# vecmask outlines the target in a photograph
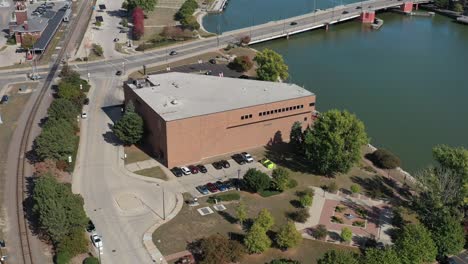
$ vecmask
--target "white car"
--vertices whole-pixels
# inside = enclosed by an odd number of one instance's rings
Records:
[[[100,236],[96,234],[92,234],[94,235],[91,235],[91,240],[94,246],[99,249],[102,249],[103,245],[102,240]]]
[[[246,152],[242,152],[241,154],[246,162],[249,163],[253,162],[254,160],[252,156],[248,153]]]
[[[81,119],[86,119],[87,117],[87,113],[85,112],[83,112],[81,116],[83,118]]]
[[[186,168],[188,167],[182,166],[181,169],[185,176],[186,175],[190,175],[191,173],[190,169]]]

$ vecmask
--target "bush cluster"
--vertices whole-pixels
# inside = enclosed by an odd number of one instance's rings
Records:
[[[245,72],[249,70],[253,67],[253,61],[247,56],[238,56],[240,57],[236,57],[233,61],[228,64],[228,67],[236,71],[241,72]]]
[[[310,216],[308,209],[303,208],[296,211],[289,213],[289,215],[288,215],[291,220],[301,223],[305,223]]]
[[[401,162],[399,158],[392,153],[387,150],[383,149],[378,149],[371,154],[366,156],[374,163],[374,164],[380,168],[387,169],[393,169],[401,166]]]
[[[200,26],[193,14],[198,7],[198,3],[194,0],[186,0],[174,17],[175,19],[176,20],[180,22],[183,28],[187,28],[191,30],[196,30],[200,28]]]
[[[231,201],[240,200],[240,194],[236,192],[234,193],[229,193],[218,195],[210,196],[207,201],[207,202],[211,203],[215,203],[215,198],[218,202],[223,201]]]

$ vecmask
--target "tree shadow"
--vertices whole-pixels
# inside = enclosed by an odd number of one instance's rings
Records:
[[[281,166],[289,169],[296,172],[311,173],[315,173],[310,163],[305,157],[302,153],[298,153],[298,151],[295,151],[293,145],[283,142],[273,144],[269,144],[265,147],[266,149],[266,157],[275,163]],[[270,141],[273,142],[273,140]]]
[[[237,218],[236,218],[227,212],[225,211],[218,211],[218,213],[220,216],[224,218],[224,220],[225,220],[231,224],[234,224],[238,222]]]
[[[292,206],[298,209],[303,208],[299,200],[291,200],[290,203]]]
[[[354,183],[358,184],[362,187],[363,187],[365,194],[370,197],[376,199],[388,199],[395,198],[394,194],[392,189],[385,184],[384,177],[375,175],[377,176],[375,176],[371,178],[364,178],[357,176],[352,176],[351,179]]]
[[[109,131],[105,132],[107,133],[102,134],[103,137],[105,141],[106,142],[115,146],[121,145],[121,141],[117,138],[113,132]]]
[[[127,17],[127,11],[120,9],[116,10],[109,10],[105,12],[110,16],[116,17],[120,17],[122,18]]]
[[[124,105],[122,104],[120,105],[116,105],[103,107],[101,108],[107,116],[111,119],[113,123],[116,123],[121,117],[123,112],[122,111],[123,107],[124,109]]]
[[[331,239],[333,241],[341,241],[341,237],[339,233],[338,235],[338,233],[333,231],[329,231],[328,234],[329,241]]]
[[[240,233],[233,232],[229,232],[228,235],[231,240],[236,241],[242,244],[243,244],[244,238],[245,240],[245,235]]]

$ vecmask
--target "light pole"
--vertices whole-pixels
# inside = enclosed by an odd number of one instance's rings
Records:
[[[240,175],[241,169],[239,169],[237,170],[238,174],[237,189],[239,192],[240,190]]]
[[[165,205],[165,193],[163,185],[162,187],[161,185],[162,189],[162,195],[163,211],[163,218],[164,222],[166,220]]]

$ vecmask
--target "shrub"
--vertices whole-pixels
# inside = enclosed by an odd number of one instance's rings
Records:
[[[288,184],[288,188],[290,189],[294,188],[298,186],[298,184],[297,180],[293,179],[290,179],[289,183]]]
[[[17,43],[16,44],[16,40],[15,36],[11,36],[13,37],[8,38],[6,43],[8,44],[6,45],[16,45]]]
[[[209,203],[215,203],[215,198],[218,202],[223,201],[229,201],[240,200],[240,194],[236,192],[232,193],[228,193],[219,195],[210,196],[207,201]]]
[[[245,253],[245,248],[237,241],[232,241],[221,235],[217,234],[200,239],[199,248],[201,255],[202,263],[208,264],[227,263],[236,262],[240,261]]]
[[[69,163],[66,161],[62,160],[58,160],[57,162],[56,160],[56,168],[62,171],[66,171],[69,167]]]
[[[362,218],[366,218],[368,213],[368,211],[366,209],[362,208],[358,208],[354,211]]]
[[[305,223],[310,216],[310,214],[308,210],[304,208],[290,213],[288,215],[291,220],[302,223]]]
[[[347,208],[340,206],[336,206],[335,208],[335,212],[339,212],[340,213],[345,212],[343,211]]]
[[[245,72],[249,70],[253,67],[253,63],[251,59],[247,56],[238,56],[240,57],[236,57],[233,61],[229,63],[228,67],[239,72]]]
[[[194,33],[189,30],[181,28],[183,27],[173,26],[166,26],[160,34],[160,36],[164,37],[165,39],[176,40],[176,41],[190,39],[194,37]]]
[[[55,263],[58,264],[69,264],[73,256],[68,252],[64,251],[58,251],[55,256]]]
[[[84,253],[87,251],[88,240],[86,238],[84,234],[83,229],[79,228],[73,228],[71,232],[67,235],[62,238],[59,243],[57,247],[58,251],[61,252],[66,252],[70,253],[71,257],[79,254]]]
[[[267,189],[270,185],[270,177],[266,174],[256,169],[252,168],[248,170],[244,176],[244,182],[248,189],[254,192],[258,192]]]
[[[287,189],[290,183],[289,172],[285,169],[281,167],[277,167],[279,168],[274,169],[272,173],[272,179],[273,177],[272,183],[272,187],[277,190],[279,191],[283,191]]]
[[[299,198],[299,202],[303,208],[305,208],[311,206],[312,204],[313,199],[312,196],[308,195],[304,195],[300,197]]]
[[[271,241],[267,234],[265,229],[259,225],[258,224],[254,224],[251,229],[247,234],[244,239],[244,243],[247,249],[250,253],[261,253],[263,252],[271,246]]]
[[[99,260],[95,257],[88,257],[84,260],[83,264],[99,264]]]
[[[128,27],[128,22],[127,18],[122,18],[121,22],[119,23],[124,27]]]
[[[100,27],[102,24],[102,22],[100,21],[96,21],[95,24],[95,26]]]
[[[251,41],[251,37],[248,35],[244,36],[240,39],[240,45],[248,45],[250,42]]]
[[[353,234],[350,228],[346,227],[343,227],[341,233],[341,239],[345,242],[350,242],[352,239]]]
[[[325,225],[321,224],[314,229],[313,235],[316,239],[323,240],[327,236],[328,232]]]
[[[357,220],[353,222],[352,225],[354,226],[363,227],[364,229],[365,225],[365,222],[363,221]]]
[[[300,232],[298,232],[293,222],[289,221],[288,222],[287,224],[282,226],[279,230],[276,237],[276,241],[277,245],[281,248],[291,248],[297,246],[302,240],[302,236]]]
[[[332,181],[334,182],[332,182],[327,186],[327,190],[332,193],[336,193],[337,192],[339,188],[337,184],[335,183],[337,182]]]
[[[299,191],[296,192],[296,195],[300,197],[305,196],[312,196],[310,197],[314,196],[314,190],[309,188]]]
[[[92,49],[95,55],[100,57],[101,56],[103,55],[103,49],[101,45],[97,44],[93,44],[92,47]]]
[[[385,169],[393,169],[401,166],[401,162],[399,158],[392,153],[387,150],[383,149],[378,149],[371,154],[366,157],[371,160],[377,167]]]
[[[359,193],[360,191],[360,186],[356,184],[352,184],[354,185],[351,185],[350,190],[351,188],[351,192],[355,194],[355,193]]]
[[[342,218],[340,217],[335,216],[331,216],[331,221],[335,223],[343,224],[344,222]]]

